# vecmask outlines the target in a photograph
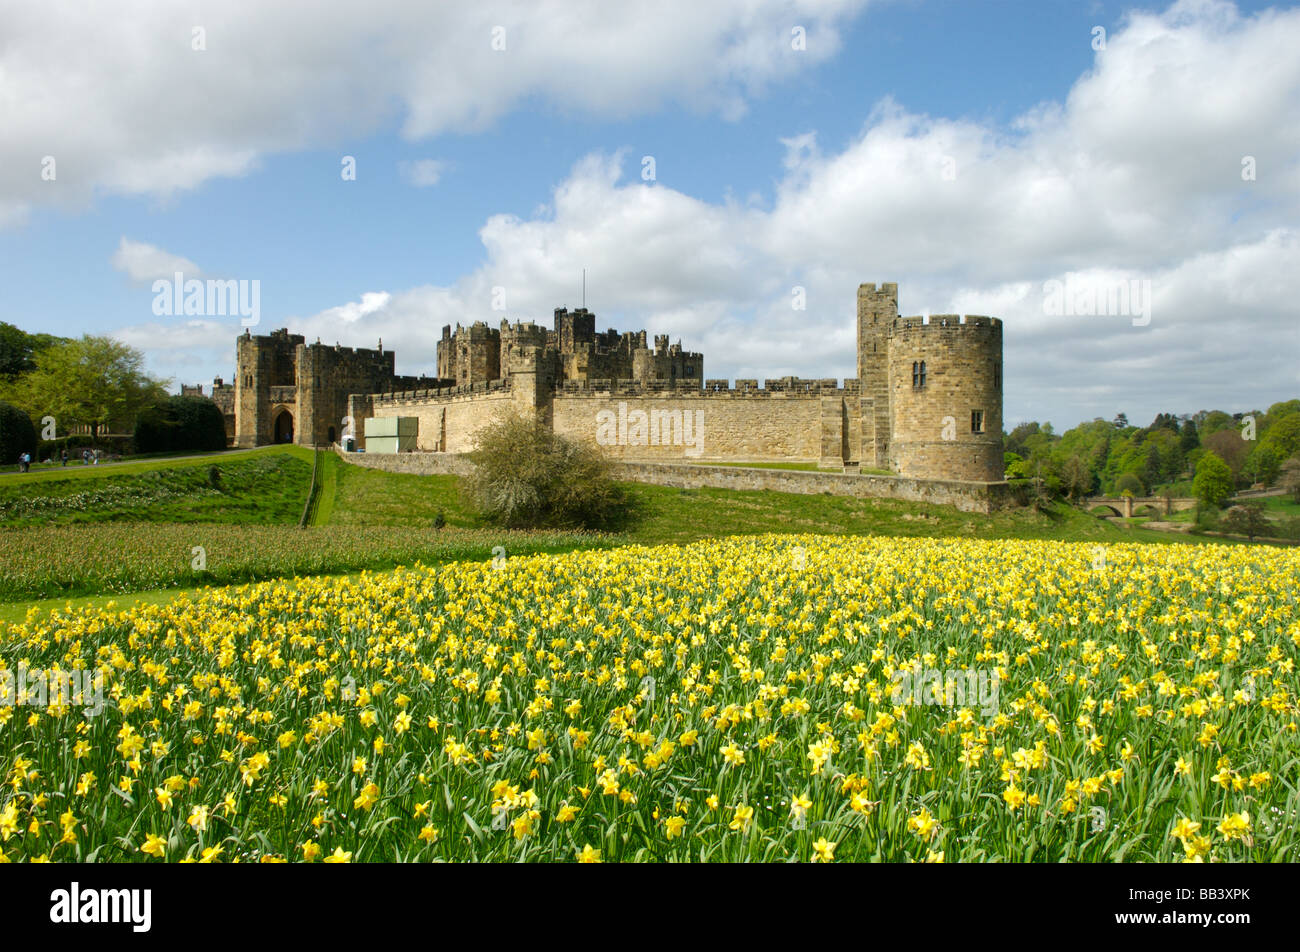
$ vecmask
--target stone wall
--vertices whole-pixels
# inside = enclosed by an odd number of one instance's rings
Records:
[[[462,455],[450,453],[403,453],[399,454],[367,453],[346,453],[335,447],[336,452],[344,461],[364,468],[381,470],[389,472],[422,475],[466,475],[473,465]]]
[[[800,494],[828,494],[864,498],[891,498],[940,505],[950,505],[964,512],[987,513],[1016,505],[1007,483],[986,483],[790,470],[754,469],[744,467],[699,465],[683,463],[620,462],[614,465],[615,479],[682,488],[716,488],[736,490],[761,490]],[[427,475],[442,474],[465,475],[472,465],[461,455],[446,453],[372,454],[339,453],[344,460],[355,465],[392,472]]]
[[[685,464],[623,463],[616,467],[616,478],[682,488],[701,488],[708,487],[738,490],[759,490],[803,494],[825,493],[863,498],[890,498],[934,504],[951,505],[962,511],[986,513],[1013,505],[1005,483],[986,483],[945,480],[929,480],[895,476],[886,476]]]
[[[607,454],[620,459],[817,462],[822,456],[823,395],[814,392],[666,390],[638,393],[560,391],[554,395],[551,408],[555,432],[581,442],[595,443]]]
[[[498,412],[513,407],[516,394],[505,382],[499,381],[494,384],[483,384],[476,387],[450,388],[446,391],[428,391],[386,395],[370,395],[364,403],[354,400],[350,405],[354,421],[353,431],[358,437],[358,446],[364,448],[364,420],[365,416],[382,417],[415,417],[419,421],[416,445],[418,451],[428,453],[463,453],[472,450],[476,431],[491,421]]]

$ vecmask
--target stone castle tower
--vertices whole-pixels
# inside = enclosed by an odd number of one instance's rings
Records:
[[[896,283],[861,284],[858,290],[858,368],[863,412],[861,462],[865,465],[923,478],[996,482],[1003,478],[1002,433],[1002,321],[982,316],[934,315],[930,317],[898,317]]]

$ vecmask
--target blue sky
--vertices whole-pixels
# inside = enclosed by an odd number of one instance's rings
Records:
[[[747,13],[699,12],[690,3],[625,15],[585,4],[466,6],[441,18],[412,4],[379,2],[333,26],[241,3],[205,17],[139,2],[135,21],[60,2],[1,12],[0,127],[13,130],[0,147],[0,319],[53,334],[111,333],[144,350],[151,371],[189,384],[232,374],[238,318],[155,317],[150,281],[180,259],[209,276],[261,281],[261,326],[397,350],[400,372],[429,372],[441,324],[500,319],[486,290],[506,287],[509,317],[548,321],[551,307],[577,305],[583,265],[598,326],[666,332],[705,354],[708,377],[852,376],[852,305],[858,281],[898,281],[904,313],[990,313],[1006,320],[1006,420],[1051,418],[1060,427],[1123,410],[1139,421],[1164,410],[1249,409],[1298,395],[1295,284],[1279,272],[1296,262],[1298,71],[1279,54],[1300,32],[1294,4],[1187,2],[1139,8],[1117,3],[759,2]],[[1149,325],[1113,317],[1066,321],[1042,313],[1042,282],[1073,274],[1152,281],[1154,307]],[[436,183],[413,185],[407,163],[434,163]],[[789,287],[808,288],[808,312],[789,312]],[[1243,184],[1237,162],[1257,154],[1260,177]],[[956,157],[956,182],[929,173],[949,154]],[[1260,374],[1258,349],[1293,358]],[[807,51],[789,50],[791,23],[806,27]],[[57,159],[56,181],[38,180],[45,155]],[[640,181],[643,155],[655,157],[656,182]],[[505,25],[506,50],[490,49],[489,30]],[[356,181],[339,176],[345,155],[357,159]],[[193,50],[192,24],[203,21],[205,50]],[[1108,50],[1093,49],[1095,26],[1106,30]]]

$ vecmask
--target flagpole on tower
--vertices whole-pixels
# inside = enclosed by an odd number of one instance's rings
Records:
[[[585,310],[585,286],[586,270],[584,266],[582,274],[582,306]]]

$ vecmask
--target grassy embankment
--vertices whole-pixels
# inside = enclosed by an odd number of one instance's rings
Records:
[[[460,497],[458,477],[395,474],[348,465],[332,453],[321,454],[320,487],[309,529],[297,528],[310,481],[311,451],[297,447],[272,447],[209,458],[137,462],[0,477],[0,602],[9,602],[0,618],[23,614],[32,600],[61,604],[69,597],[119,598],[133,592],[183,589],[277,578],[389,569],[404,564],[489,559],[498,545],[511,555],[626,544],[685,543],[712,537],[772,533],[1120,541],[1193,542],[1188,536],[1113,525],[1061,504],[1045,512],[1030,509],[982,515],[905,501],[715,489],[686,490],[642,484],[626,484],[639,515],[629,530],[616,536],[558,532],[509,532],[480,525]],[[215,485],[209,471],[214,464],[221,470]],[[432,528],[441,513],[447,528]]]

